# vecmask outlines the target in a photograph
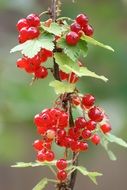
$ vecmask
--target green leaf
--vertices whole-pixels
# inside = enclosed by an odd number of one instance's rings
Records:
[[[48,183],[48,179],[47,178],[43,178],[32,190],[43,190],[46,186]]]
[[[65,73],[69,73],[74,72],[77,76],[81,77],[83,76],[87,76],[97,78],[102,80],[106,82],[107,82],[108,79],[106,77],[97,75],[97,74],[89,70],[85,67],[79,67],[78,64],[71,60],[66,54],[62,53],[55,53],[54,58],[55,56],[55,59],[61,70],[65,72]]]
[[[39,162],[31,162],[29,163],[20,162],[16,163],[16,165],[12,165],[11,167],[23,168],[28,167],[33,167],[40,166]]]
[[[103,48],[107,49],[114,52],[114,49],[111,47],[102,43],[101,43],[90,37],[85,35],[84,35],[80,38],[83,40],[84,40],[89,43],[93,45],[99,46]]]
[[[127,148],[127,144],[123,139],[119,138],[114,135],[110,134],[106,134],[105,136],[108,141],[111,142],[115,143],[119,145]]]
[[[17,162],[16,165],[12,165],[11,167],[23,168],[24,167],[30,167],[43,166],[49,166],[56,165],[57,160],[53,160],[55,161],[47,162],[48,161],[42,162],[38,162],[40,161],[26,163],[24,162]],[[69,161],[68,162],[69,164]]]
[[[54,23],[51,23],[50,27],[43,26],[45,25],[43,23],[41,26],[45,31],[55,35],[61,35],[62,33],[63,32],[67,30],[66,28],[61,26],[56,23],[52,22]]]
[[[109,150],[108,146],[109,142],[107,140],[104,136],[103,134],[101,137],[101,145],[103,146],[107,153],[110,159],[110,160],[114,161],[118,160],[117,159],[114,153],[110,150]]]
[[[97,185],[97,182],[96,177],[101,176],[102,176],[102,174],[97,172],[89,172],[85,167],[81,166],[77,166],[76,168],[79,172],[80,170],[80,174],[81,173],[84,175],[89,177],[93,182],[94,183]]]
[[[44,48],[48,50],[52,51],[54,47],[53,38],[53,36],[51,34],[43,33],[39,38],[31,40],[29,40],[22,44],[16,46],[12,49],[11,49],[10,53],[17,52],[17,51],[21,51],[21,53],[29,58],[31,58],[35,56],[41,49],[42,48]]]
[[[66,82],[61,82],[56,80],[51,82],[50,82],[49,86],[54,87],[54,89],[57,95],[58,94],[69,93],[73,92],[75,88],[75,84],[71,84]]]
[[[64,53],[71,59],[75,62],[75,60],[76,62],[81,55],[84,57],[88,56],[87,55],[88,50],[87,45],[87,43],[85,41],[81,40],[79,41],[77,45],[73,46],[71,46],[67,44],[65,39],[63,38],[61,38],[57,43],[58,46],[63,49]]]

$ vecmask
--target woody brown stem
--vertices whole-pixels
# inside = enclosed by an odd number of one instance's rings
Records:
[[[70,179],[67,183],[62,183],[62,182],[57,184],[56,190],[73,190],[74,188],[75,183],[77,174],[77,170],[73,171],[75,172],[72,172]],[[72,110],[70,102],[70,94],[68,93],[69,94],[64,94],[66,95],[66,99],[64,100],[64,104],[63,108],[67,110],[68,110],[68,107],[67,107],[69,104],[69,126],[72,127],[74,126],[74,122],[72,114]],[[59,1],[55,0],[51,0],[51,17],[54,23],[55,21],[56,23],[57,12],[56,14],[57,10],[57,2]],[[59,67],[55,60],[55,58],[53,58],[53,63],[54,65],[53,70],[53,74],[55,79],[60,81],[59,71]],[[76,166],[78,165],[78,157],[76,153],[73,153],[73,165]],[[53,52],[57,52],[56,42],[54,40],[54,48]]]

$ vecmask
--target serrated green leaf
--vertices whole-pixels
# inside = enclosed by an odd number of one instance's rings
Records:
[[[44,48],[48,50],[52,51],[54,47],[53,38],[53,36],[51,34],[43,33],[39,38],[31,40],[29,40],[22,44],[16,46],[12,49],[11,49],[10,53],[17,52],[17,51],[21,51],[21,53],[29,58],[31,58],[35,56],[41,49],[42,48]]]
[[[106,82],[107,82],[108,79],[106,77],[97,75],[97,74],[89,70],[85,67],[79,67],[78,64],[71,60],[66,54],[62,53],[55,53],[55,55],[54,56],[56,61],[60,68],[60,69],[66,73],[74,72],[76,75],[80,77],[85,76],[97,78],[102,80]]]
[[[75,84],[71,84],[66,82],[61,82],[56,80],[51,82],[50,82],[49,86],[53,87],[56,93],[56,94],[60,94],[69,93],[73,92],[75,88]]]
[[[54,23],[50,23],[52,24],[48,27],[44,26],[44,24],[41,25],[41,27],[47,32],[55,35],[59,35],[58,36],[62,34],[62,32],[66,31],[68,29],[66,28],[61,26],[56,23],[52,22]]]
[[[32,190],[43,190],[46,186],[48,183],[48,179],[47,178],[43,178]]]
[[[122,139],[117,137],[114,135],[110,134],[106,134],[105,136],[108,141],[111,142],[115,143],[119,145],[127,148],[127,142],[126,142]]]
[[[87,45],[87,43],[85,41],[81,40],[79,40],[78,44],[74,46],[71,46],[67,44],[65,39],[63,38],[61,38],[57,43],[58,46],[63,49],[64,53],[71,59],[75,62],[75,60],[76,62],[81,55],[84,57],[88,56],[87,55],[88,50]]]
[[[97,172],[89,172],[85,167],[81,166],[77,166],[76,168],[79,172],[80,170],[80,174],[81,173],[84,175],[89,177],[93,182],[94,183],[97,185],[97,182],[96,177],[101,176],[102,176],[102,174]]]
[[[103,48],[107,49],[114,52],[114,49],[111,47],[102,43],[101,43],[94,39],[88,36],[84,35],[80,38],[83,40],[84,40],[89,43],[93,45],[99,46]]]
[[[107,140],[104,135],[101,135],[101,144],[106,151],[110,159],[110,160],[114,161],[118,160],[117,159],[114,153],[110,150],[109,150],[108,146],[109,142]]]

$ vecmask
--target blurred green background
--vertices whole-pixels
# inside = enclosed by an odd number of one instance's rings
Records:
[[[15,26],[16,22],[21,18],[33,12],[39,13],[47,9],[50,4],[51,0],[0,0],[0,190],[31,190],[32,188],[42,176],[50,175],[49,171],[41,168],[27,169],[18,169],[10,168],[11,165],[18,161],[23,161],[27,162],[32,161],[35,159],[34,151],[31,145],[33,140],[37,138],[36,131],[32,119],[35,114],[40,112],[43,108],[52,106],[52,100],[55,99],[55,93],[52,92],[52,88],[48,87],[48,82],[52,80],[51,76],[45,80],[39,80],[32,86],[30,86],[31,76],[22,71],[18,70],[15,65],[16,59],[19,58],[20,54],[9,54],[10,49],[17,44],[17,32]],[[127,136],[127,67],[127,0],[77,0],[74,5],[70,0],[65,0],[63,1],[62,15],[74,18],[78,13],[83,12],[89,16],[90,22],[95,29],[95,33],[94,37],[100,41],[109,44],[115,49],[115,53],[96,47],[90,46],[88,56],[84,61],[88,68],[96,72],[96,73],[105,75],[109,80],[108,84],[101,81],[85,77],[80,81],[79,88],[83,93],[88,92],[93,93],[97,99],[97,104],[101,105],[106,111],[110,119],[114,133],[126,140]],[[96,170],[101,172],[105,175],[99,179],[99,184],[96,188],[90,180],[79,175],[76,184],[75,190],[81,190],[85,189],[90,190],[120,190],[126,190],[127,162],[127,150],[125,150],[116,146],[111,146],[118,158],[118,162],[110,162],[105,152],[101,147],[91,147],[90,153],[81,156],[81,162],[90,170]],[[47,190],[52,190],[53,186],[48,186]]]

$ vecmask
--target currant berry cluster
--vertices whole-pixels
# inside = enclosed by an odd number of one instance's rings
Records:
[[[73,106],[79,106],[83,113],[83,117],[78,117],[75,121],[75,126],[81,133],[83,139],[86,140],[91,140],[92,142],[92,143],[96,144],[96,145],[100,143],[100,136],[97,134],[95,133],[100,131],[103,132],[105,135],[105,133],[109,133],[111,130],[111,126],[109,123],[108,118],[103,109],[98,106],[96,106],[94,105],[95,101],[95,97],[94,96],[90,94],[87,94],[83,96],[72,96],[72,100],[71,101]],[[81,131],[82,128],[82,133]]]
[[[66,40],[67,44],[74,46],[77,44],[80,39],[80,38],[82,35],[83,34],[87,35],[88,36],[92,36],[94,31],[93,30],[92,26],[88,24],[88,18],[87,16],[83,14],[79,14],[76,18],[74,24],[73,22],[70,26],[70,30],[71,30],[66,36]]]
[[[43,63],[47,61],[47,59],[53,56],[53,53],[50,51],[45,49],[41,49],[41,50],[37,55],[32,58],[29,58],[25,56],[23,56],[23,58],[18,59],[16,63],[17,67],[21,69],[23,69],[28,73],[32,73],[34,74],[34,78],[43,78],[47,77],[48,73],[48,71],[46,67],[42,66]]]
[[[29,15],[25,18],[20,19],[17,24],[16,27],[17,25],[17,29],[19,32],[19,37],[18,35],[19,43],[23,43],[27,41],[28,40],[36,38],[40,35],[40,20],[39,16],[33,13]]]

